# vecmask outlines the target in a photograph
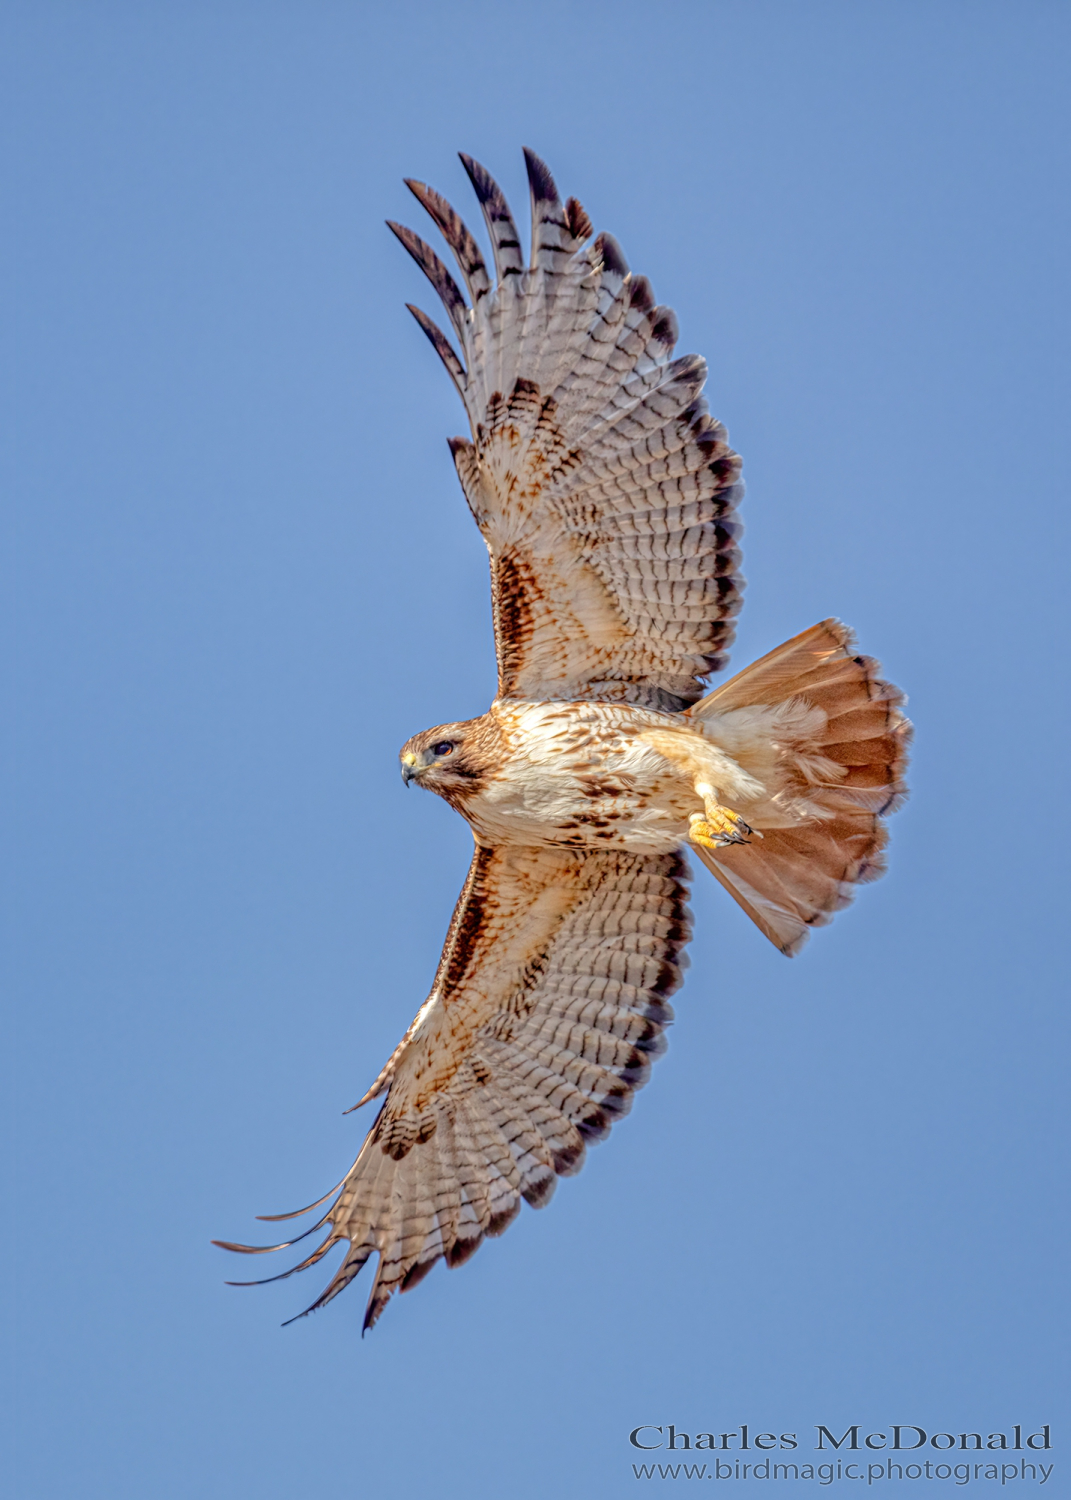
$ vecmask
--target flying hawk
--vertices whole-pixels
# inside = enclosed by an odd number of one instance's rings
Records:
[[[384,1102],[344,1182],[300,1214],[332,1202],[317,1225],[327,1236],[291,1275],[345,1242],[345,1259],[310,1311],[327,1303],[378,1253],[364,1327],[373,1325],[393,1292],[414,1287],[441,1257],[454,1267],[513,1221],[523,1199],[538,1208],[628,1108],[662,1050],[690,930],[684,849],[692,850],[773,944],[788,956],[883,869],[884,817],[901,801],[908,729],[902,699],[837,620],[823,620],[708,694],[704,680],[724,665],[743,586],[738,570],[739,460],[702,396],[707,366],[699,356],[674,357],[678,323],[606,232],[597,236],[576,198],[563,204],[545,163],[526,150],[533,222],[529,260],[501,189],[479,163],[461,156],[483,211],[493,251],[493,279],[472,234],[437,191],[409,180],[460,266],[468,301],[437,254],[406,227],[389,225],[440,294],[457,346],[419,308],[409,307],[458,387],[472,435],[450,443],[463,492],[489,551],[499,693],[484,716],[418,733],[401,750],[402,777],[440,795],[470,823],[476,847],[428,999],[362,1101]],[[215,1242],[250,1254],[287,1246],[263,1247]]]

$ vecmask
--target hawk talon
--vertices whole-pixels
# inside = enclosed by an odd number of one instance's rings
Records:
[[[692,814],[689,820],[689,840],[704,847],[717,849],[734,844],[748,844],[753,830],[741,817],[730,809],[718,806],[708,806],[705,814]]]

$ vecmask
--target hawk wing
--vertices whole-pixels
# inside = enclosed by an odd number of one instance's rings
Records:
[[[632,275],[614,238],[602,233],[590,243],[591,223],[575,198],[562,205],[547,166],[526,150],[532,209],[532,263],[526,265],[510,210],[498,185],[477,162],[461,156],[484,213],[494,252],[494,284],[472,235],[442,196],[417,181],[407,183],[436,223],[461,268],[469,303],[433,249],[400,224],[389,225],[440,293],[461,353],[421,309],[409,307],[445,363],[465,404],[473,438],[450,443],[464,492],[490,553],[500,697],[619,700],[676,712],[701,697],[705,676],[723,665],[741,595],[734,509],[741,495],[740,464],[701,395],[707,364],[696,355],[673,359],[678,324],[671,309],[656,305],[647,278]]]
[[[664,1046],[663,1028],[673,1017],[667,998],[680,983],[689,928],[684,863],[677,855],[641,856],[619,852],[478,848],[457,905],[431,994],[365,1099],[386,1093],[386,1100],[333,1204],[311,1232],[327,1225],[326,1237],[313,1253],[284,1277],[315,1263],[337,1243],[349,1242],[345,1257],[327,1288],[306,1312],[325,1305],[354,1278],[374,1251],[380,1255],[363,1326],[371,1327],[394,1291],[412,1288],[443,1256],[452,1267],[470,1258],[485,1236],[501,1234],[519,1211],[521,1197],[537,1208],[549,1200],[558,1176],[579,1172],[588,1142],[602,1139],[625,1112]],[[253,1247],[217,1241],[224,1248],[256,1253],[290,1246]]]

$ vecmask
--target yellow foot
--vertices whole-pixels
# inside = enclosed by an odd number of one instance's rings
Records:
[[[734,844],[747,843],[753,830],[739,815],[728,808],[708,803],[705,815],[695,814],[690,817],[689,840],[704,847],[715,849]]]

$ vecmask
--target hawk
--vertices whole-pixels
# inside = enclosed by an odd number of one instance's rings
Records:
[[[493,278],[472,234],[444,198],[420,181],[407,182],[457,260],[468,299],[432,248],[404,226],[389,224],[442,298],[455,343],[418,307],[409,307],[448,370],[465,406],[472,435],[449,443],[465,497],[489,552],[499,690],[485,715],[418,733],[400,751],[403,778],[441,796],[469,822],[476,845],[429,996],[361,1102],[384,1101],[354,1164],[340,1185],[301,1214],[325,1205],[323,1242],[286,1277],[345,1243],[344,1260],[309,1312],[331,1300],[378,1254],[364,1325],[372,1326],[393,1293],[413,1288],[441,1258],[456,1267],[515,1219],[522,1199],[539,1208],[628,1109],[663,1049],[690,931],[685,849],[694,853],[773,944],[788,956],[883,869],[884,818],[902,799],[908,727],[894,689],[836,619],[819,622],[708,694],[704,679],[724,666],[741,597],[738,542],[739,460],[702,396],[707,366],[699,356],[674,357],[677,321],[573,197],[563,204],[546,164],[526,150],[533,222],[529,258],[501,189],[481,165],[462,155],[492,242]],[[218,1245],[251,1254],[290,1246],[274,1246]]]

